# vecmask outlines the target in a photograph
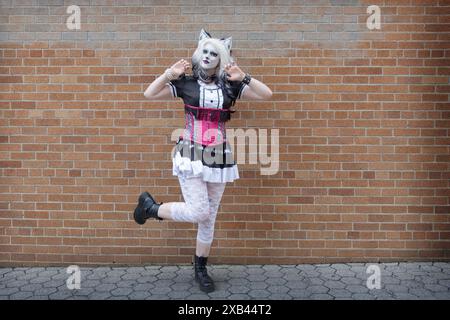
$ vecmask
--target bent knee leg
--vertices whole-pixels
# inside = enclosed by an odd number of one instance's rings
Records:
[[[199,204],[188,206],[188,209],[190,213],[190,214],[194,219],[195,221],[199,222],[206,221],[209,217],[210,212],[208,203],[197,203]]]

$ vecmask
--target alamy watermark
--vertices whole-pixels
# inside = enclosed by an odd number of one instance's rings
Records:
[[[66,269],[66,273],[70,275],[66,281],[67,288],[70,290],[79,289],[81,289],[81,271],[78,265],[71,265]]]
[[[224,143],[219,143],[213,146],[210,145],[205,148],[203,152],[199,154],[199,158],[193,160],[202,160],[206,164],[233,164],[236,158],[236,164],[261,164],[260,171],[261,175],[274,175],[278,173],[279,169],[279,129],[271,129],[270,132],[266,129],[258,129],[250,128],[245,130],[241,129],[226,129],[226,138],[227,148],[229,145],[229,150],[223,151]],[[185,133],[185,129],[180,128],[173,131],[171,137],[171,141],[177,141],[179,137]],[[211,129],[204,131],[203,137],[208,138],[215,135],[218,131]],[[190,154],[191,152],[189,143],[183,146],[183,154]],[[172,151],[172,157],[176,152],[176,146]],[[222,154],[226,155],[225,160]]]

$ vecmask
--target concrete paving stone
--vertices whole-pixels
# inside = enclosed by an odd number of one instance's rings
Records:
[[[132,293],[133,291],[133,289],[129,288],[117,288],[113,290],[112,289],[111,294],[114,296],[126,296]]]
[[[310,278],[306,278],[304,281],[308,283],[308,285],[323,285],[323,284],[325,281],[317,277],[312,277]]]
[[[12,300],[24,300],[33,296],[34,294],[31,292],[17,292],[13,294],[8,297]]]
[[[20,289],[22,291],[28,291],[32,292],[42,288],[42,285],[40,284],[26,284],[28,285],[21,286]]]
[[[249,295],[245,294],[232,294],[226,299],[231,300],[249,300],[251,299]]]
[[[332,264],[331,267],[332,268],[336,270],[349,270],[350,268],[351,267],[347,264],[342,263],[338,263],[336,264]]]
[[[94,271],[94,273],[86,277],[85,278],[89,280],[101,280],[108,277],[109,276],[105,273],[95,273]]]
[[[431,264],[422,264],[421,266],[420,264],[420,269],[424,271],[431,272],[442,272],[441,267],[436,266]]]
[[[96,300],[105,300],[111,296],[111,295],[109,291],[101,292],[95,291],[89,295],[89,299]]]
[[[249,275],[243,272],[236,272],[230,271],[232,272],[229,272],[228,276],[230,279],[233,278],[247,278]]]
[[[33,294],[36,295],[42,295],[49,296],[49,295],[58,291],[56,288],[41,288],[39,289],[34,291]]]
[[[221,299],[225,299],[232,294],[229,291],[225,290],[217,290],[217,286],[216,288],[216,291],[209,293],[209,296],[212,298]]]
[[[438,280],[438,284],[442,285],[448,288],[450,288],[450,277],[447,279],[440,279]]]
[[[322,293],[327,293],[329,290],[330,289],[322,285],[310,285],[312,286],[308,286],[307,289],[309,291],[313,294]]]
[[[334,298],[334,297],[328,294],[312,294],[310,297],[311,300],[333,300]]]
[[[72,296],[72,292],[66,291],[59,291],[58,289],[58,291],[49,295],[49,299],[54,300],[63,300],[67,299],[67,298]]]
[[[143,300],[150,296],[151,294],[150,292],[146,291],[133,291],[129,296],[130,300]]]
[[[202,292],[201,293],[195,294],[193,294],[186,299],[192,300],[190,299],[201,300],[211,300],[211,297],[209,295]]]
[[[74,296],[88,296],[92,294],[96,290],[93,288],[87,288],[81,287],[81,289],[74,290],[72,291]]]
[[[423,288],[417,288],[409,289],[408,292],[409,293],[414,295],[418,297],[432,296],[433,295],[432,292],[422,287]]]
[[[269,297],[270,300],[292,300],[293,298],[289,295],[286,293],[274,293],[276,294],[271,294]]]
[[[299,280],[304,279],[302,278],[304,277],[299,274],[286,274],[281,278],[284,279],[288,282],[292,280]],[[249,280],[251,280],[250,277]]]
[[[120,288],[132,288],[134,285],[135,287],[136,281],[130,280],[123,280],[117,283],[116,284],[117,287]]]
[[[434,292],[433,295],[436,299],[443,300],[450,300],[450,293],[448,292]]]
[[[99,280],[81,280],[80,286],[84,288],[94,288],[101,284],[101,281]]]
[[[448,287],[437,284],[427,284],[426,286],[425,284],[425,289],[426,289],[433,292],[448,292],[449,290],[449,288]]]
[[[24,270],[20,270],[20,268],[13,268],[8,272],[3,275],[3,278],[15,278],[19,276],[23,276],[27,274]],[[35,271],[34,273],[36,273]]]
[[[263,281],[267,279],[268,279],[268,277],[262,274],[252,274],[247,277],[248,281],[252,282],[257,281]]]
[[[43,270],[45,271],[38,272],[38,276],[41,278],[51,278],[51,277],[60,273],[59,270]],[[82,270],[81,272],[83,272]]]
[[[261,289],[259,290],[265,289],[269,286],[268,285],[266,282],[262,281],[251,281],[249,285],[248,284],[249,289]]]
[[[0,296],[8,296],[19,291],[19,288],[5,288],[0,290]]]
[[[306,278],[316,277],[320,277],[322,275],[318,272],[313,270],[311,271],[301,271],[300,275]]]
[[[247,274],[252,275],[262,274],[266,272],[267,271],[262,268],[258,268],[252,267],[247,269]]]
[[[282,294],[286,293],[291,289],[287,287],[282,285],[273,285],[268,287],[267,287],[266,291],[267,290],[272,293],[275,294]]]
[[[228,289],[231,293],[235,294],[240,293],[240,294],[249,292],[251,290],[248,287],[239,285],[231,285]]]
[[[151,283],[146,283],[142,284],[138,284],[132,288],[136,291],[147,291],[152,290],[155,286]]]
[[[231,279],[227,282],[231,285],[235,285],[248,286],[250,282],[245,278],[234,278],[232,279]]]
[[[38,277],[37,274],[38,273],[28,273],[21,276],[13,277],[6,280],[4,281],[18,280],[29,281]]]
[[[119,277],[114,277],[108,276],[110,277],[107,277],[103,279],[102,278],[102,283],[109,284],[115,284],[123,280]]]
[[[26,299],[27,300],[64,300],[69,298],[57,299],[53,299],[48,296],[39,296],[33,295],[33,296]]]
[[[305,299],[310,297],[312,293],[309,291],[302,289],[291,289],[287,294],[291,296],[294,299]]]
[[[130,300],[128,296],[112,296],[106,299],[107,300]]]
[[[52,276],[51,277],[52,280],[64,280],[62,279],[66,280],[69,276],[69,274],[65,273],[58,273],[60,274],[56,274]],[[83,278],[83,274],[81,274],[82,279]]]
[[[177,274],[173,272],[164,272],[166,273],[162,273],[156,276],[159,280],[171,280],[176,277],[177,277]]]
[[[127,273],[123,270],[113,270],[111,271],[110,271],[106,273],[109,279],[110,278],[119,278],[119,279],[124,275]]]
[[[366,293],[357,293],[352,295],[352,299],[357,300],[376,300],[376,297]]]
[[[13,269],[14,268],[0,268],[0,279],[2,278],[4,274],[11,272]]]
[[[262,265],[262,269],[264,269],[266,271],[278,271],[282,268],[278,265]]]
[[[163,266],[159,269],[161,272],[162,273],[174,273],[178,271],[179,270],[178,266]]]
[[[103,283],[94,288],[96,291],[101,292],[109,292],[117,288],[115,284],[105,283]]]
[[[415,288],[419,288],[423,287],[423,284],[420,283],[412,280],[402,280],[400,284],[400,286],[405,286],[409,289]]]
[[[269,278],[265,280],[266,283],[272,285],[284,285],[288,282],[285,279],[281,278]]]
[[[347,285],[339,281],[327,281],[323,283],[323,287],[324,286],[330,289],[344,289],[346,286]]]
[[[232,272],[244,272],[244,274],[247,270],[247,267],[244,265],[233,265],[231,266],[230,266],[229,270]]]
[[[352,293],[347,290],[343,289],[330,289],[328,293],[330,295],[336,298],[350,298],[352,295]]]
[[[29,282],[31,284],[41,284],[51,281],[51,278],[49,277],[44,278],[39,277],[39,278],[30,279]]]
[[[427,285],[432,284],[437,284],[438,282],[438,280],[427,275],[422,275],[424,276],[417,276],[418,280]]]
[[[62,280],[51,280],[49,281],[42,284],[42,285],[44,288],[57,287],[58,287],[65,284],[66,282]],[[86,280],[84,282],[82,278],[81,281],[84,287]]]
[[[141,273],[145,272],[145,268],[143,267],[130,267],[128,268],[127,269],[127,273]]]
[[[174,284],[174,281],[166,279],[162,280],[158,280],[153,282],[152,284],[156,287],[168,287]]]
[[[185,291],[189,290],[192,286],[192,284],[188,283],[176,283],[170,286],[172,290],[177,291]]]
[[[167,295],[161,294],[154,294],[156,295],[151,295],[145,298],[144,300],[167,300]]]
[[[336,270],[330,267],[319,267],[314,270],[316,271],[323,275],[324,274],[332,274],[336,272]]]
[[[356,276],[355,272],[354,272],[349,269],[338,269],[335,274],[342,277],[354,277]]]
[[[450,274],[448,274],[441,272],[429,272],[428,275],[429,276],[439,281],[439,280],[446,279],[450,279]]]
[[[294,280],[292,281],[288,281],[290,282],[286,283],[286,286],[292,289],[297,290],[302,289],[306,289],[308,287],[308,283],[306,281],[300,280]]]
[[[413,280],[415,276],[411,274],[406,271],[398,274],[395,274],[394,277],[401,280],[401,281],[408,280]],[[383,277],[383,274],[382,275]]]
[[[183,299],[191,295],[191,293],[187,291],[181,290],[176,290],[172,291],[167,294],[169,298],[176,299]]]
[[[353,293],[367,293],[369,291],[367,287],[366,286],[358,285],[347,285],[345,289]]]
[[[140,283],[151,283],[158,280],[159,279],[154,276],[144,276],[135,280],[137,281],[135,282]]]
[[[0,295],[0,301],[5,300],[10,300],[9,296],[7,294],[6,296]]]
[[[167,294],[173,290],[169,287],[167,286],[163,286],[157,287],[156,285],[151,291],[152,294]]]
[[[403,292],[396,292],[394,293],[393,294],[394,298],[398,300],[417,300],[422,299],[412,294]]]
[[[321,278],[326,281],[327,280],[332,280],[337,281],[341,279],[343,277],[337,274],[333,274],[329,273],[331,274],[322,274]]]
[[[397,285],[401,283],[401,280],[392,276],[384,276],[382,275],[380,280],[382,285],[388,284],[392,284],[392,285],[396,284]]]
[[[24,280],[20,280],[12,279],[11,280],[4,283],[6,285],[4,286],[10,288],[15,287],[20,287],[25,285],[28,284],[28,281]]]
[[[254,299],[258,299],[267,298],[269,295],[270,297],[270,292],[266,291],[268,290],[256,289],[252,289],[254,290],[250,290],[248,293],[249,296]]]
[[[182,276],[178,276],[172,279],[171,279],[174,283],[175,284],[183,284],[191,281],[194,277],[193,275],[186,275]],[[225,280],[225,278],[214,276],[216,275],[210,275],[213,279],[216,282]]]
[[[388,285],[384,285],[383,288],[391,292],[399,292],[403,293],[408,292],[410,288],[406,287],[408,286],[400,285],[396,285],[386,284]]]
[[[129,273],[131,274],[126,274],[122,276],[121,277],[122,280],[136,280],[142,277],[143,276],[139,273]]]

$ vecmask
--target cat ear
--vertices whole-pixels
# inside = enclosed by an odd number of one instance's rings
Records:
[[[222,43],[223,43],[225,47],[229,52],[230,53],[231,53],[232,47],[232,37],[229,37],[225,39],[224,38],[220,39]]]
[[[199,41],[198,42],[202,41],[202,40],[207,38],[211,38],[211,35],[203,29],[201,29],[199,37]]]

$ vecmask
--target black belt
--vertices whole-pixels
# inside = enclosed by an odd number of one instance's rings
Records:
[[[197,120],[218,121],[225,122],[231,119],[231,113],[235,112],[229,109],[218,109],[212,108],[196,107],[185,104],[185,112],[193,114],[194,116]]]

